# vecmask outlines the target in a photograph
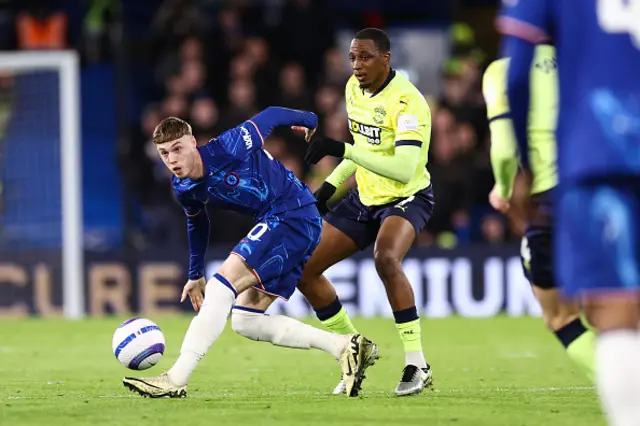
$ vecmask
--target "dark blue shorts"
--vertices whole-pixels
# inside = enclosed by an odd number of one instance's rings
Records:
[[[421,232],[432,215],[434,206],[434,197],[431,185],[406,199],[400,199],[390,203],[378,206],[366,206],[361,203],[357,189],[351,190],[346,197],[325,216],[326,221],[352,239],[361,251],[375,242],[379,230],[384,220],[390,216],[400,216],[408,220],[413,226],[417,235]]]
[[[553,235],[552,231],[553,219],[553,210],[552,189],[532,196],[531,201],[532,219],[527,225],[526,231],[521,243],[521,259],[525,275],[530,282],[540,288],[549,289],[556,287],[553,265]]]
[[[253,227],[246,237],[241,240],[231,252],[242,257],[253,270],[259,283],[254,287],[262,292],[288,300],[295,290],[302,275],[302,269],[319,243],[322,229],[322,219],[314,203],[298,209],[267,217]]]
[[[569,296],[579,296],[585,292],[589,293],[640,289],[640,232],[638,224],[640,216],[640,178],[630,178],[626,179],[593,182],[589,184],[575,185],[564,188],[558,199],[555,246],[555,259],[558,280],[564,292]]]

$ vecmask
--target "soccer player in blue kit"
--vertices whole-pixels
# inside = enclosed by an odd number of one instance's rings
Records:
[[[555,262],[558,279],[567,297],[582,297],[585,313],[598,332],[596,352],[596,385],[610,425],[623,426],[640,425],[640,332],[640,246],[640,107],[640,0],[505,0],[503,10],[497,21],[498,28],[505,37],[505,47],[511,59],[507,85],[511,112],[523,167],[528,169],[527,118],[530,67],[535,45],[551,41],[556,46],[559,76],[560,102],[557,133],[559,185],[555,201],[556,217]]]
[[[264,140],[276,126],[302,126],[313,131],[317,126],[317,117],[312,113],[276,107],[269,107],[249,120],[211,140],[204,146],[198,147],[188,122],[174,117],[165,118],[154,130],[153,141],[163,161],[173,174],[172,183],[175,195],[186,213],[190,255],[189,280],[183,290],[181,301],[189,297],[197,314],[193,319],[184,339],[179,358],[167,372],[152,378],[124,378],[124,385],[144,396],[159,397],[185,397],[187,392],[187,382],[200,360],[223,331],[230,312],[232,327],[238,333],[253,340],[268,341],[276,345],[304,349],[315,348],[323,350],[340,360],[348,396],[357,396],[366,368],[373,364],[378,355],[377,346],[359,334],[340,335],[321,330],[281,315],[268,316],[263,313],[277,297],[287,300],[294,292],[302,273],[302,268],[320,241],[322,221],[311,192],[296,176],[262,148]],[[206,283],[204,277],[204,258],[208,242],[210,223],[204,206],[210,202],[231,210],[253,215],[257,223],[236,246],[215,275]]]

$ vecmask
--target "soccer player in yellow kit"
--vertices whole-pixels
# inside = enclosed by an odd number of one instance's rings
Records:
[[[335,291],[322,274],[331,266],[374,243],[374,256],[376,269],[385,287],[405,353],[405,365],[401,380],[394,392],[399,396],[419,393],[433,382],[431,368],[425,360],[422,350],[420,322],[412,288],[402,269],[403,257],[431,216],[434,204],[429,172],[426,167],[430,140],[431,116],[426,100],[412,83],[390,67],[390,40],[380,29],[368,28],[357,33],[351,43],[349,55],[353,74],[346,86],[345,95],[349,127],[354,140],[354,145],[328,138],[318,138],[311,141],[306,156],[307,163],[315,164],[327,155],[344,158],[315,194],[320,211],[325,213],[321,241],[304,268],[298,288],[314,307],[326,306],[336,299]],[[327,212],[326,203],[338,187],[355,172],[357,186],[335,208]],[[333,332],[350,333],[355,330],[343,310],[324,322]],[[340,383],[334,393],[343,391]]]
[[[542,308],[545,323],[566,349],[568,356],[593,380],[595,336],[581,321],[578,303],[563,300],[556,285],[552,261],[552,221],[552,192],[558,181],[556,167],[556,142],[555,133],[558,111],[558,88],[555,49],[549,45],[538,45],[531,70],[531,81],[528,134],[530,150],[529,154],[533,175],[531,190],[531,218],[521,243],[521,256],[525,275],[532,285],[534,293]],[[491,132],[491,162],[496,183],[489,197],[490,204],[500,212],[507,213],[518,166],[517,146],[510,117],[506,90],[509,58],[502,58],[491,63],[484,74],[483,90]]]

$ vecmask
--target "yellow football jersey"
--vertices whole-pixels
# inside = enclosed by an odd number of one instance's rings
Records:
[[[392,71],[392,74],[383,87],[371,96],[362,90],[356,78],[352,76],[346,85],[345,96],[349,128],[354,140],[355,146],[375,153],[381,156],[393,156],[397,142],[407,142],[421,145],[419,164],[413,176],[408,183],[404,184],[379,175],[357,165],[356,179],[361,202],[365,205],[381,205],[410,196],[430,185],[430,175],[426,167],[427,163],[431,129],[431,113],[425,98],[413,84],[401,74]]]
[[[540,45],[536,47],[530,75],[530,98],[528,131],[529,145],[529,154],[533,178],[531,193],[536,194],[547,190],[557,185],[556,144],[555,132],[558,114],[558,81],[555,51],[554,47],[546,45]],[[509,58],[502,58],[491,63],[485,72],[483,79],[483,93],[486,101],[488,118],[490,122],[497,119],[508,117],[509,109],[507,94],[507,82]],[[517,144],[512,129],[508,133],[492,135],[493,143],[503,142],[505,149],[517,156]]]

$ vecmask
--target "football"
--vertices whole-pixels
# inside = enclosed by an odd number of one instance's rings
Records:
[[[112,341],[112,348],[115,356],[121,364],[127,368],[134,370],[144,370],[153,366],[159,362],[165,350],[165,338],[160,328],[153,321],[143,318],[133,318],[124,322],[115,330]]]

